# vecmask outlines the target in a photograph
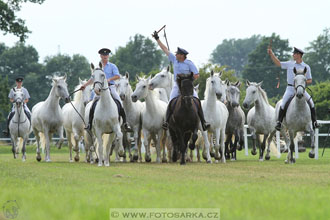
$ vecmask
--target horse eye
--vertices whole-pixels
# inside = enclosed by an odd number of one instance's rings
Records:
[[[61,89],[61,87],[59,86],[56,87],[59,89]]]
[[[255,92],[257,91],[253,91],[253,95]]]
[[[161,75],[161,77],[166,77],[163,75]]]
[[[146,88],[145,84],[143,87],[144,88]]]
[[[214,81],[211,81],[211,83],[214,83]]]
[[[128,83],[126,83],[126,86],[128,86]]]

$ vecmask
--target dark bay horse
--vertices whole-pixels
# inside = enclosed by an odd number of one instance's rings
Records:
[[[192,141],[189,146],[190,150],[195,148],[195,142],[197,139],[197,134],[199,122],[198,112],[197,105],[195,99],[193,95],[193,72],[189,75],[181,75],[181,74],[177,76],[177,83],[178,83],[181,95],[171,102],[173,113],[170,119],[169,124],[169,130],[173,144],[173,148],[174,148],[172,157],[174,162],[176,162],[178,158],[178,151],[180,151],[181,160],[180,164],[182,165],[186,163],[185,156],[187,149],[188,142],[192,136]]]

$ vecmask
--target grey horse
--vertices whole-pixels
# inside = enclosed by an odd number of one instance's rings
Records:
[[[232,160],[236,160],[236,154],[237,144],[239,144],[239,150],[241,150],[244,145],[244,131],[245,115],[239,104],[240,98],[240,92],[239,88],[241,84],[238,80],[234,85],[227,80],[227,86],[226,93],[227,101],[226,106],[228,110],[229,114],[228,120],[226,126],[226,133],[227,137],[225,142],[226,154],[225,152],[226,160],[230,158],[229,152],[230,154],[231,152]],[[235,140],[232,144],[232,137],[234,134]],[[229,150],[228,145],[231,145]]]

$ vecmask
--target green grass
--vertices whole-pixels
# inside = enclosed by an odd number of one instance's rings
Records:
[[[29,145],[28,150],[27,161],[23,163],[20,159],[14,160],[9,147],[0,146],[0,203],[1,207],[7,200],[16,200],[19,206],[19,212],[18,219],[109,219],[109,208],[221,208],[221,219],[329,219],[330,215],[329,203],[330,199],[330,151],[327,149],[325,156],[317,160],[308,159],[308,153],[300,153],[300,157],[294,165],[284,164],[284,155],[279,159],[272,157],[270,161],[259,162],[256,156],[244,157],[243,152],[239,152],[238,161],[233,162],[229,161],[225,164],[190,163],[183,167],[178,164],[116,163],[112,162],[110,167],[99,167],[82,162],[69,164],[67,147],[61,150],[51,148],[51,163],[39,162],[35,160],[35,147]],[[0,219],[4,218],[0,209]]]

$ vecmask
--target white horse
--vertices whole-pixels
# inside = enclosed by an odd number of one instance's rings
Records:
[[[127,119],[127,121],[132,129],[134,133],[134,137],[135,145],[133,150],[134,150],[133,160],[133,161],[137,161],[139,159],[140,162],[142,162],[141,149],[141,133],[142,125],[141,116],[141,112],[145,105],[145,104],[140,101],[132,102],[131,96],[133,92],[131,87],[129,83],[129,73],[126,72],[125,77],[121,77],[118,81],[117,79],[116,85],[118,92],[123,104],[123,107],[125,111]]]
[[[40,133],[42,133],[44,137],[45,141],[46,156],[45,158],[46,162],[50,162],[50,142],[52,138],[53,133],[57,131],[60,137],[60,141],[58,143],[58,147],[60,148],[63,141],[63,117],[61,109],[59,103],[60,98],[62,98],[69,102],[69,94],[67,88],[66,80],[66,76],[62,77],[53,77],[52,82],[53,80],[52,88],[48,97],[45,101],[37,103],[32,110],[32,115],[31,119],[32,123],[32,128],[37,141],[37,161],[41,161],[40,148]]]
[[[261,88],[262,82],[258,83],[250,82],[247,79],[246,83],[247,87],[246,92],[246,96],[243,102],[243,107],[247,109],[254,103],[254,107],[249,110],[247,117],[247,121],[250,131],[252,135],[253,144],[252,155],[257,155],[256,148],[256,143],[257,135],[261,134],[265,135],[261,146],[259,144],[259,160],[262,161],[267,139],[268,138],[267,152],[265,157],[266,161],[270,159],[270,146],[273,136],[275,133],[276,120],[275,119],[275,109],[269,104],[266,92]]]
[[[99,68],[95,69],[93,64],[90,65],[93,71],[94,85],[94,93],[100,96],[100,98],[95,108],[92,129],[93,133],[97,139],[99,145],[98,148],[98,158],[99,156],[98,166],[102,166],[104,161],[105,167],[110,165],[109,155],[110,157],[110,149],[114,140],[115,140],[119,150],[118,152],[120,156],[124,156],[124,150],[122,141],[123,135],[121,131],[117,106],[115,102],[111,96],[107,81],[106,76],[102,69],[102,65],[103,64],[99,63]],[[108,143],[106,147],[106,154],[107,155],[103,156],[103,142],[102,138],[103,134],[110,134]]]
[[[221,158],[221,162],[225,163],[226,161],[225,156],[224,158],[225,152],[225,143],[224,145],[225,137],[226,125],[229,114],[227,108],[224,103],[223,103],[216,99],[222,97],[221,86],[221,79],[220,79],[222,72],[216,75],[212,70],[210,76],[206,81],[205,98],[202,102],[202,106],[205,118],[205,119],[210,125],[210,130],[202,132],[205,144],[205,149],[204,147],[203,153],[204,157],[206,156],[208,163],[211,163],[210,148],[210,144],[213,145],[213,138],[211,137],[211,140],[208,140],[208,133],[212,134],[211,136],[215,136],[215,159],[218,160],[220,159],[219,151],[221,146],[221,151],[223,156]]]
[[[141,116],[142,114],[142,128],[144,139],[144,145],[146,150],[145,157],[146,162],[151,162],[150,147],[150,139],[152,139],[156,145],[157,158],[155,162],[160,163],[160,143],[166,135],[162,127],[162,123],[164,122],[167,105],[167,103],[158,99],[155,91],[149,89],[149,85],[150,77],[146,79],[144,78],[137,77],[138,82],[135,90],[131,97],[133,102],[135,102],[139,99],[145,99],[145,106],[142,111]],[[162,160],[165,162],[166,160],[165,149],[163,152],[163,156]]]
[[[28,137],[31,132],[31,125],[24,111],[24,93],[19,89],[14,90],[14,103],[15,113],[11,121],[10,120],[9,128],[11,137],[12,145],[12,150],[15,160],[16,158],[16,154],[18,154],[20,141],[18,140],[19,138],[23,139],[22,152],[22,161],[26,161],[26,143],[28,139]]]
[[[90,97],[90,91],[91,87],[89,84],[84,90],[80,90],[74,94],[74,98],[71,105],[71,103],[65,104],[62,109],[63,119],[63,125],[65,130],[69,148],[70,156],[69,162],[73,162],[72,157],[72,148],[74,144],[74,151],[76,152],[76,156],[74,158],[77,163],[79,160],[79,142],[81,138],[84,134],[84,129],[85,125],[83,120],[85,112],[85,106],[88,102]],[[79,85],[74,89],[77,90],[87,81],[82,81],[79,77]],[[87,153],[86,155],[86,161],[87,159]]]
[[[290,138],[290,146],[288,149],[288,153],[286,163],[295,163],[295,159],[293,155],[294,149],[294,139],[298,131],[307,131],[310,133],[311,141],[311,150],[309,154],[310,159],[315,157],[314,149],[315,145],[314,132],[312,124],[310,108],[304,96],[305,91],[306,87],[306,80],[305,73],[307,72],[307,68],[303,69],[298,69],[294,68],[294,73],[296,74],[294,79],[295,95],[289,105],[287,109],[286,115],[283,121],[284,125],[288,131]],[[276,103],[276,115],[278,115],[279,110],[281,102]]]

